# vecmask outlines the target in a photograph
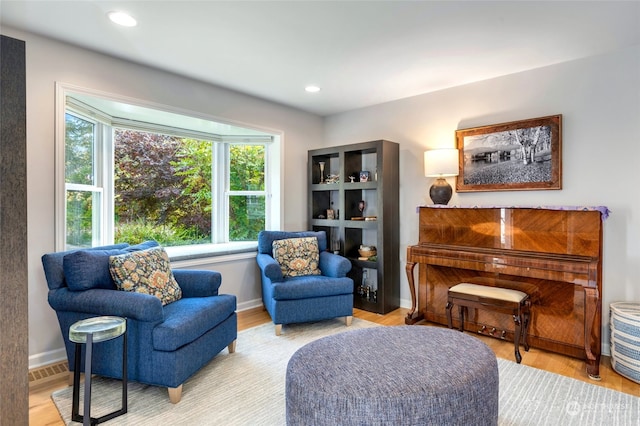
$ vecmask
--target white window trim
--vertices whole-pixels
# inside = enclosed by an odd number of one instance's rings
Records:
[[[284,141],[282,132],[243,123],[220,119],[220,118],[162,105],[80,87],[64,83],[56,82],[55,89],[55,174],[54,178],[55,196],[55,243],[56,251],[63,251],[66,247],[66,208],[65,143],[65,114],[67,110],[67,95],[79,94],[187,116],[271,134],[270,143],[265,153],[265,174],[268,178],[265,182],[266,192],[261,192],[267,199],[265,215],[265,229],[281,229],[283,219],[281,214],[284,201],[282,194],[283,187],[284,151],[282,145]],[[257,242],[230,242],[225,244],[206,244],[194,246],[168,247],[167,251],[177,259],[200,258],[204,256],[235,256],[239,253],[254,252],[257,247]],[[113,171],[113,164],[105,163],[113,160],[113,142],[110,134],[102,139],[111,155],[107,156],[99,155],[99,166],[104,171]],[[112,185],[107,185],[103,191],[103,202],[106,208],[106,217],[113,218],[114,201]],[[117,127],[136,127],[133,120],[112,119],[100,115],[99,119]],[[105,245],[113,241],[113,223],[109,226],[104,225],[102,231]],[[197,132],[190,132],[177,129],[179,135],[200,138]],[[244,137],[223,136],[229,142],[241,142]],[[102,178],[113,180],[112,172]],[[216,139],[208,134],[207,140]],[[252,136],[250,140],[255,141],[260,139]],[[214,188],[219,188],[214,178]],[[213,223],[225,223],[229,221],[217,221]],[[166,133],[168,128],[164,127],[162,132]],[[225,144],[213,144],[221,147]],[[249,195],[246,191],[241,195]],[[144,128],[149,130],[152,126]]]

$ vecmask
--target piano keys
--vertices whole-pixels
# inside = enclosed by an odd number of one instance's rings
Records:
[[[560,353],[585,360],[587,372],[594,379],[599,378],[599,365],[601,353],[602,256],[603,210],[589,209],[522,208],[512,207],[470,208],[433,206],[419,208],[419,240],[417,245],[408,247],[406,271],[412,299],[412,307],[405,320],[408,325],[423,320],[447,325],[445,306],[448,288],[462,282],[505,287],[525,291],[532,297],[531,320],[529,332],[529,346]],[[470,308],[465,330],[476,332],[483,327],[509,331],[504,337],[513,341],[513,321],[509,316]],[[414,268],[418,264],[418,287],[414,281]]]

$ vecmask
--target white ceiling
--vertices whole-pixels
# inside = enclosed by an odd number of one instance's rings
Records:
[[[1,0],[0,5],[0,25],[28,31],[257,96],[321,115],[327,115],[598,54],[640,44],[640,1],[388,1],[268,1],[91,1],[59,1]],[[139,21],[135,28],[118,27],[107,20],[106,13],[113,10],[126,10]],[[305,93],[304,86],[317,84],[323,89],[317,94]]]

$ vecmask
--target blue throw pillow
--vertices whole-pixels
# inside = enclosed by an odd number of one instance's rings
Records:
[[[118,249],[100,250],[92,249],[90,250],[81,250],[75,251],[64,256],[63,261],[63,267],[66,283],[70,290],[75,291],[82,291],[95,288],[116,290],[115,284],[111,276],[109,268],[109,257],[127,253],[122,249]]]
[[[159,243],[153,240],[148,240],[136,245],[129,246],[125,248],[125,252],[131,252],[149,249],[150,248],[159,247]]]

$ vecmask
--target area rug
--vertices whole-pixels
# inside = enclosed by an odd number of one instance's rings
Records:
[[[313,323],[284,326],[282,336],[275,336],[273,324],[267,324],[239,332],[236,352],[231,355],[224,351],[184,384],[181,402],[175,405],[169,402],[166,389],[134,383],[129,383],[128,414],[109,421],[107,425],[173,425],[280,426],[285,425],[285,373],[288,360],[295,351],[305,344],[321,337],[358,328],[374,327],[378,325],[354,317],[352,327],[345,327],[344,322],[338,319]],[[500,383],[499,426],[557,425],[608,425],[631,426],[640,424],[640,398],[526,366],[498,358]],[[92,400],[92,416],[98,416],[120,409],[121,382],[98,377],[93,381]],[[52,393],[53,401],[67,425],[78,425],[70,421],[72,389],[68,387]]]

